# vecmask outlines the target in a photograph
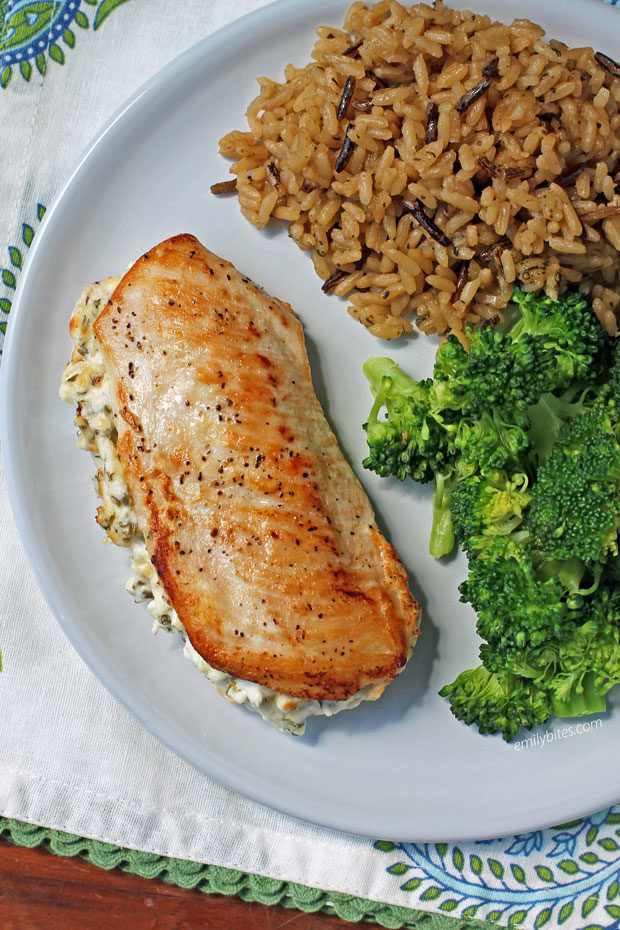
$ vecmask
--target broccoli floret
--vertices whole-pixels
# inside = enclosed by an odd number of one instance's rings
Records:
[[[562,399],[554,399],[553,392],[564,391],[575,382],[594,377],[611,343],[583,296],[569,292],[555,302],[541,295],[524,294],[517,289],[513,298],[521,310],[521,318],[505,333],[491,327],[467,328],[467,349],[452,335],[437,350],[432,380],[415,381],[407,377],[390,358],[370,358],[363,367],[376,398],[367,423],[369,454],[362,464],[383,476],[410,477],[423,482],[452,465],[456,455],[482,470],[516,464],[533,445],[542,462],[562,420],[574,415],[573,403],[585,404],[584,398],[575,399],[576,389]],[[619,393],[620,403],[620,360],[617,361]],[[378,418],[385,405],[387,418]]]
[[[467,363],[468,359],[468,352],[459,340],[451,333],[437,349],[434,362],[433,379],[436,382],[443,382],[450,383],[459,378]]]
[[[550,382],[547,391],[563,391],[574,382],[597,376],[600,363],[610,340],[602,328],[590,305],[579,292],[567,292],[554,300],[544,295],[532,293],[525,294],[516,288],[511,299],[518,304],[521,312],[520,318],[508,332],[513,340],[520,341],[526,336],[532,337],[553,355],[554,363],[549,372]]]
[[[523,546],[530,534],[526,531],[520,530],[530,499],[527,474],[518,473],[512,475],[500,470],[491,470],[485,475],[477,474],[459,482],[453,490],[450,506],[455,534],[461,546],[470,558],[483,554],[497,558],[501,555],[518,557]]]
[[[454,681],[440,690],[440,696],[449,697],[451,710],[455,717],[467,724],[476,724],[480,733],[485,734],[501,733],[505,740],[512,740],[521,726],[530,729],[535,725],[544,723],[550,717],[551,709],[547,694],[529,680],[510,673],[492,673],[481,665],[476,668],[463,671]]]
[[[620,480],[620,447],[616,435],[618,427],[615,408],[609,405],[594,407],[590,412],[567,421],[560,431],[552,451],[552,459],[559,458],[568,459],[576,464],[580,472],[590,481],[616,482]],[[544,468],[553,467],[550,460]]]
[[[581,559],[574,557],[563,559],[548,559],[542,553],[536,552],[532,554],[536,561],[536,576],[541,582],[556,577],[564,590],[569,594],[587,597],[597,591],[603,572],[603,564],[597,563],[589,567]],[[527,530],[522,530],[523,535],[527,535],[527,541],[531,544],[531,538]]]
[[[483,647],[486,658],[494,653],[503,665],[507,654],[516,656],[523,648],[539,646],[551,636],[557,636],[567,624],[573,624],[579,613],[583,598],[567,591],[556,575],[544,580],[538,577],[531,552],[527,550],[519,561],[513,558],[503,559],[476,558],[470,562],[468,578],[460,585],[461,600],[470,603],[478,615],[477,632],[488,645]]]
[[[478,611],[478,633],[487,640],[480,647],[481,667],[464,672],[438,693],[449,697],[453,713],[466,723],[476,723],[482,733],[501,731],[505,739],[512,739],[519,727],[544,722],[552,713],[561,716],[577,716],[605,711],[605,694],[620,681],[620,590],[606,585],[599,587],[591,597],[586,598],[569,593],[558,577],[541,580],[528,558],[519,563],[511,559],[494,561],[475,559],[468,581],[461,586],[463,598],[469,600]]]
[[[620,407],[620,340],[616,338],[613,342],[610,352],[609,367],[607,380],[610,396],[617,407]]]
[[[548,371],[553,364],[553,355],[541,342],[526,336],[518,342],[491,327],[474,329],[467,327],[468,347],[466,351],[454,336],[450,336],[437,351],[433,376],[433,390],[436,406],[440,409],[453,412],[453,419],[469,418],[475,419],[491,408],[507,412],[510,418],[518,411],[523,411],[537,400],[541,393],[549,389]]]
[[[605,695],[609,689],[620,682],[620,591],[603,585],[591,598],[586,598],[571,622],[566,623],[559,634],[551,634],[542,644],[503,656],[499,652],[493,655],[492,663],[488,662],[488,648],[481,649],[481,657],[485,666],[527,678],[538,688],[547,693],[552,712],[559,716],[575,716],[604,711],[606,706]]]
[[[586,602],[588,607],[588,623],[592,626],[588,633],[587,649],[579,648],[575,650],[575,659],[585,656],[592,673],[595,677],[594,686],[598,693],[603,694],[620,682],[620,590],[616,584],[600,586],[591,601]]]
[[[530,424],[528,434],[532,450],[529,459],[533,471],[547,460],[561,429],[565,422],[589,412],[605,402],[609,393],[606,384],[596,388],[592,385],[573,385],[559,395],[548,393],[543,394],[535,405],[529,408],[527,413]]]
[[[533,445],[543,457],[562,420],[575,414],[574,403],[586,404],[583,398],[575,401],[575,391],[559,400],[553,394],[592,374],[608,340],[585,300],[579,294],[568,294],[557,301],[516,290],[514,298],[523,314],[506,334],[491,327],[467,328],[467,349],[452,335],[437,350],[432,380],[415,381],[404,374],[390,358],[370,358],[363,367],[376,398],[366,425],[369,453],[362,464],[382,476],[410,477],[423,483],[452,466],[457,456],[482,471],[518,464]],[[379,417],[385,407],[386,418]]]
[[[454,546],[455,538],[452,520],[451,501],[453,492],[461,480],[471,476],[475,469],[458,456],[451,467],[444,472],[435,474],[432,508],[433,519],[429,543],[429,552],[435,559],[451,553]]]
[[[454,446],[465,462],[484,472],[490,469],[500,469],[510,465],[517,465],[532,446],[528,433],[529,423],[528,417],[518,411],[513,412],[512,422],[497,408],[491,411],[485,410],[477,420],[462,419],[459,424],[454,440]]]
[[[618,554],[617,536],[620,524],[620,449],[608,408],[600,407],[566,422],[561,428],[547,460],[539,468],[536,482],[532,490],[532,500],[526,525],[532,534],[532,545],[553,559],[578,558],[590,565]]]
[[[455,454],[451,438],[454,428],[445,427],[431,410],[430,394],[431,380],[415,381],[404,374],[394,362],[387,358],[369,358],[364,366],[364,372],[370,381],[375,400],[365,427],[369,452],[362,465],[383,477],[392,475],[402,480],[408,476],[421,483],[432,480],[435,473],[442,470]],[[379,414],[385,406],[386,418],[381,420]]]
[[[543,346],[542,342],[526,335],[516,341],[511,333],[505,334],[488,327],[476,331],[471,337],[469,352],[468,375],[472,382],[471,399],[466,413],[478,415],[491,407],[510,412],[523,411],[534,403],[544,391],[549,390],[548,373],[553,361],[551,353]]]
[[[506,334],[491,327],[467,328],[467,349],[452,335],[437,350],[432,380],[415,381],[404,374],[390,358],[370,358],[363,367],[376,398],[366,425],[369,453],[362,464],[382,476],[410,477],[423,483],[439,472],[445,472],[457,456],[483,471],[518,463],[544,429],[546,417],[553,414],[546,409],[530,412],[544,394],[566,388],[574,377],[586,377],[601,351],[605,337],[598,322],[580,295],[566,295],[548,321],[548,299],[515,293],[524,315]],[[388,415],[382,420],[379,415],[384,406]],[[581,321],[585,333],[577,333]],[[564,320],[568,335],[560,327]]]

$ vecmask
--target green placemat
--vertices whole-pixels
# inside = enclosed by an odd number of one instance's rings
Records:
[[[414,930],[481,930],[494,926],[489,923],[469,920],[465,921],[367,900],[342,893],[326,892],[319,889],[213,865],[209,865],[133,850],[7,818],[0,818],[0,832],[4,837],[17,845],[31,848],[42,846],[55,855],[69,857],[78,856],[97,867],[109,870],[118,868],[127,873],[150,879],[158,878],[172,885],[187,889],[197,889],[207,894],[235,895],[248,902],[256,902],[265,905],[277,905],[310,913],[320,911],[351,922],[370,921],[387,928],[410,928]]]

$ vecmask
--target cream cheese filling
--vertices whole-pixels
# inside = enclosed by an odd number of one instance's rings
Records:
[[[113,277],[87,286],[79,298],[73,313],[71,327],[74,348],[71,359],[64,370],[60,390],[60,398],[77,407],[78,446],[92,453],[97,467],[95,482],[101,501],[97,518],[111,541],[130,550],[132,574],[125,586],[137,602],[147,602],[147,608],[154,620],[153,630],[179,631],[184,641],[184,654],[216,687],[220,694],[234,704],[244,704],[281,730],[300,735],[304,732],[306,718],[315,715],[330,716],[342,710],[354,708],[365,699],[375,700],[382,693],[385,682],[371,683],[343,701],[299,699],[230,675],[211,666],[193,647],[179,618],[159,580],[139,529],[116,448],[116,433],[111,402],[112,386],[106,367],[106,361],[93,333],[93,324],[121,279]]]

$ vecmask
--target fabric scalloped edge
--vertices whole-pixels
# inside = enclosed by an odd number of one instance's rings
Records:
[[[204,893],[237,896],[245,901],[296,909],[308,913],[320,911],[353,923],[372,921],[386,928],[414,930],[487,930],[498,925],[470,920],[464,921],[447,916],[423,912],[355,897],[344,893],[328,892],[319,889],[214,865],[210,865],[133,850],[0,816],[0,835],[16,845],[31,848],[42,846],[55,855],[69,857],[78,856],[97,867],[109,870],[117,868],[124,872],[150,879],[156,878],[185,889],[198,889]]]

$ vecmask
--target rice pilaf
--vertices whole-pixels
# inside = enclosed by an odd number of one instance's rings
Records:
[[[464,340],[464,326],[499,320],[517,281],[525,292],[543,290],[552,298],[569,285],[589,295],[595,312],[607,332],[617,334],[616,313],[620,300],[616,290],[620,244],[620,196],[616,191],[620,141],[620,69],[614,61],[588,47],[573,50],[557,40],[543,41],[544,29],[522,18],[507,26],[480,15],[445,8],[442,2],[405,7],[394,0],[382,0],[369,8],[357,1],[347,11],[343,30],[321,25],[310,63],[300,69],[288,64],[283,83],[260,77],[260,94],[247,108],[248,132],[231,131],[220,142],[220,153],[235,160],[231,167],[242,214],[260,229],[273,217],[289,223],[289,236],[310,254],[324,291],[349,298],[349,312],[379,337],[394,338],[416,325],[426,334],[452,332]]]

